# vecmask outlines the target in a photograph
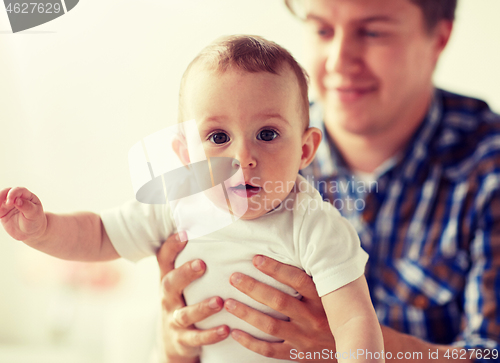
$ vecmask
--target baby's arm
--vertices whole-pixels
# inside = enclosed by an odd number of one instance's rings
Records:
[[[371,302],[365,278],[366,277],[362,276],[354,281],[322,297],[322,301],[328,320],[329,324],[335,340],[338,362],[348,362],[352,361],[363,362],[385,362],[381,355],[384,348],[381,328]]]
[[[65,215],[61,215],[44,212],[41,202],[35,195],[25,188],[6,188],[0,191],[0,220],[4,228],[14,239],[22,241],[28,245],[52,256],[68,260],[89,261],[104,261],[119,258],[104,228],[99,215],[89,212],[83,212]]]

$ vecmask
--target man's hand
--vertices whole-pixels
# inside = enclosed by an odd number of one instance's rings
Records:
[[[44,235],[47,227],[47,218],[43,210],[42,204],[36,195],[32,193],[26,188],[17,187],[15,188],[7,188],[0,191],[0,220],[3,226],[9,235],[15,239],[21,241],[34,241]]]
[[[284,340],[280,343],[272,343],[259,340],[242,331],[234,330],[231,334],[234,339],[247,348],[264,356],[281,359],[291,359],[297,357],[297,361],[308,362],[320,362],[330,361],[335,362],[335,343],[321,302],[312,279],[303,271],[295,267],[283,264],[263,256],[254,256],[253,263],[260,271],[293,288],[303,296],[301,301],[241,273],[234,273],[230,279],[231,284],[243,293],[285,315],[290,317],[289,321],[278,320],[231,299],[226,300],[225,305],[226,310],[264,332]],[[307,359],[306,352],[322,352],[325,348],[333,359]]]
[[[280,359],[296,360],[302,362],[323,362],[328,361],[335,362],[335,343],[320,299],[317,294],[315,286],[312,280],[304,271],[263,256],[255,256],[253,262],[260,271],[293,288],[304,297],[299,300],[240,273],[234,273],[229,282],[239,290],[254,299],[290,317],[290,321],[284,321],[270,317],[232,299],[226,300],[225,305],[226,310],[264,332],[284,340],[280,343],[272,343],[259,340],[242,331],[235,330],[230,334],[234,339],[247,348],[262,355]],[[439,349],[439,358],[435,362],[459,362],[454,359],[448,360],[445,356],[445,352],[461,349],[456,347],[435,345],[409,335],[398,332],[385,326],[381,326],[384,340],[384,352],[389,352],[393,360],[411,356],[406,362],[417,362],[419,357],[426,357],[430,351],[434,352]],[[324,359],[323,352],[328,352],[329,359]],[[315,359],[314,352],[321,355],[320,359]],[[307,358],[306,352],[311,352],[312,359]],[[470,360],[461,360],[461,362],[470,362]]]
[[[184,288],[204,274],[206,267],[203,261],[199,260],[190,261],[174,270],[175,260],[178,254],[185,246],[187,242],[182,242],[178,235],[171,235],[158,252],[157,257],[160,269],[163,289],[162,306],[162,338],[167,363],[186,362],[199,362],[198,357],[202,346],[216,343],[228,337],[229,333],[229,327],[225,325],[206,330],[195,329],[194,324],[220,311],[223,306],[223,300],[219,297],[213,297],[191,306],[187,306],[182,295]]]

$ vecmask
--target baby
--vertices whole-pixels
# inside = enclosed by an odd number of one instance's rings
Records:
[[[321,131],[309,127],[307,81],[304,71],[286,50],[274,43],[256,36],[232,36],[220,39],[203,50],[191,63],[185,73],[181,84],[179,108],[180,121],[194,120],[206,159],[226,158],[233,160],[232,167],[242,172],[243,182],[226,184],[225,201],[235,201],[234,222],[216,231],[191,238],[190,231],[195,229],[197,222],[176,227],[187,232],[189,242],[176,261],[177,265],[199,257],[207,263],[207,270],[204,276],[190,285],[184,292],[186,303],[193,304],[216,295],[225,299],[232,298],[281,319],[287,318],[232,288],[228,281],[230,274],[239,271],[293,295],[297,293],[256,270],[251,263],[253,255],[262,254],[303,269],[312,276],[321,299],[335,340],[338,361],[382,362],[383,358],[369,360],[370,356],[380,357],[383,350],[383,340],[379,324],[371,302],[363,273],[367,257],[354,230],[332,205],[322,200],[318,192],[297,173],[312,161],[321,138]],[[148,205],[135,201],[100,214],[86,213],[58,215],[44,211],[38,198],[25,188],[13,188],[0,191],[0,218],[5,229],[12,237],[53,256],[80,261],[102,261],[122,257],[135,260],[154,253],[168,236],[176,230],[172,208],[167,205]],[[201,362],[276,362],[244,348],[230,338],[219,343],[202,348]],[[275,340],[224,310],[196,325],[203,329],[226,323],[230,328],[243,330],[260,339]],[[180,137],[171,144],[187,169],[192,162],[193,150],[186,138]],[[218,210],[217,198],[209,196]]]

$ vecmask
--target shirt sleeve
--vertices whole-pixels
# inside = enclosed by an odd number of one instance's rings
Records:
[[[154,255],[166,238],[175,231],[174,224],[170,215],[170,210],[167,205],[159,205],[145,204],[134,200],[126,203],[119,207],[103,211],[100,215],[102,221],[105,229],[114,247],[120,256],[131,261],[135,262],[143,258]]]
[[[496,173],[491,173],[484,178],[475,202],[477,217],[475,224],[476,228],[470,246],[470,254],[471,264],[465,286],[464,315],[462,323],[463,329],[456,344],[469,348],[480,348],[484,353],[488,349],[500,353],[500,210],[500,175]],[[482,360],[477,358],[476,362],[491,362],[493,358],[490,353],[489,357],[484,356]]]
[[[338,210],[329,203],[323,201],[318,193],[314,198],[299,195],[295,202],[303,204],[301,216],[302,220],[299,224],[296,240],[298,244],[297,248],[300,262],[305,271],[312,277],[319,295],[321,297],[355,280],[363,275],[368,256],[366,252],[362,249],[356,232],[347,220],[341,216]]]

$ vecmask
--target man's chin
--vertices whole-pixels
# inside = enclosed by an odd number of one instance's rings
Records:
[[[368,136],[374,134],[376,120],[367,117],[367,115],[360,112],[354,112],[332,111],[333,115],[329,117],[325,114],[325,123],[328,130],[334,132],[337,130],[344,134],[344,133],[362,136]]]

